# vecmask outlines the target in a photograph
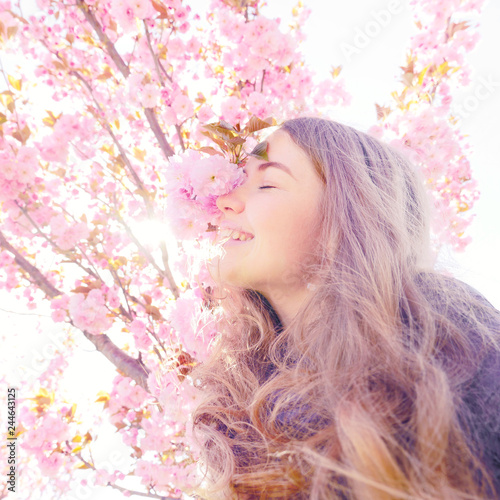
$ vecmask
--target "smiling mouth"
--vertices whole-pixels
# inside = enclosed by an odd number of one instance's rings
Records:
[[[229,241],[233,241],[244,242],[254,239],[254,235],[246,232],[228,228],[223,228],[219,230],[219,241],[224,244]]]

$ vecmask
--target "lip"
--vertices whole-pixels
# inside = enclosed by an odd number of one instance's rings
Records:
[[[254,238],[247,240],[237,240],[230,238],[224,242],[223,245],[224,247],[233,246],[237,246],[247,243],[249,243],[251,240],[252,242]]]

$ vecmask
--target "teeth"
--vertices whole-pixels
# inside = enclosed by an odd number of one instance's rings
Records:
[[[246,241],[254,238],[253,237],[253,236],[247,233],[241,232],[231,229],[223,229],[221,230],[220,231],[220,235],[222,239],[231,239],[235,240]]]

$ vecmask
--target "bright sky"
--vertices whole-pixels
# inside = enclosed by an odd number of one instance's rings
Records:
[[[391,91],[396,88],[395,82],[400,73],[399,66],[405,63],[405,51],[414,28],[407,5],[409,0],[360,0],[346,1],[307,0],[306,4],[313,9],[305,31],[309,37],[303,48],[308,64],[313,66],[320,75],[327,76],[331,66],[343,66],[342,75],[352,96],[352,105],[339,111],[334,118],[364,130],[376,122],[374,103],[389,104]],[[499,156],[496,150],[500,139],[500,69],[497,64],[496,50],[500,45],[500,31],[497,24],[500,19],[500,3],[489,1],[480,19],[481,42],[468,59],[474,70],[471,85],[455,96],[455,101],[464,111],[462,131],[468,135],[475,153],[470,157],[474,177],[478,180],[481,196],[475,207],[476,218],[468,232],[474,240],[463,254],[443,253],[440,260],[455,276],[471,284],[500,309],[500,267],[497,262],[500,251],[500,235],[498,219],[500,215],[500,179]],[[38,372],[50,357],[50,345],[60,334],[60,329],[47,316],[39,318],[41,326],[36,326],[35,316],[23,310],[23,304],[1,292],[2,305],[0,316],[7,339],[4,344],[4,353],[15,352],[24,356],[20,362],[11,357],[3,366],[13,371],[21,363]],[[81,343],[81,353],[71,361],[71,370],[67,378],[68,386],[75,387],[75,380],[82,380],[77,389],[77,398],[88,397],[91,401],[102,386],[102,380],[111,380],[114,372],[108,362],[84,339]],[[342,43],[353,44],[357,32],[365,30],[367,23],[374,20],[380,11],[388,9],[389,5],[395,6],[397,11],[361,51],[350,58],[342,51]],[[121,450],[117,460],[113,454],[119,447],[112,430],[95,453],[104,461],[118,462],[124,460]],[[297,0],[282,0],[278,3],[270,1],[264,12],[271,16],[282,17],[285,24],[291,17],[287,15]],[[89,493],[84,491],[69,493],[63,500],[74,498],[111,500],[121,498],[122,494],[106,489]],[[15,333],[31,339],[21,346],[15,339]],[[24,315],[7,313],[5,310],[22,312]],[[480,86],[488,90],[478,92]]]

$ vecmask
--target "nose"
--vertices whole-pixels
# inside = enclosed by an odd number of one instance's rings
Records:
[[[217,207],[225,214],[228,214],[232,212],[238,214],[243,211],[245,206],[244,201],[241,195],[241,185],[226,194],[222,195],[217,198],[216,203]]]

